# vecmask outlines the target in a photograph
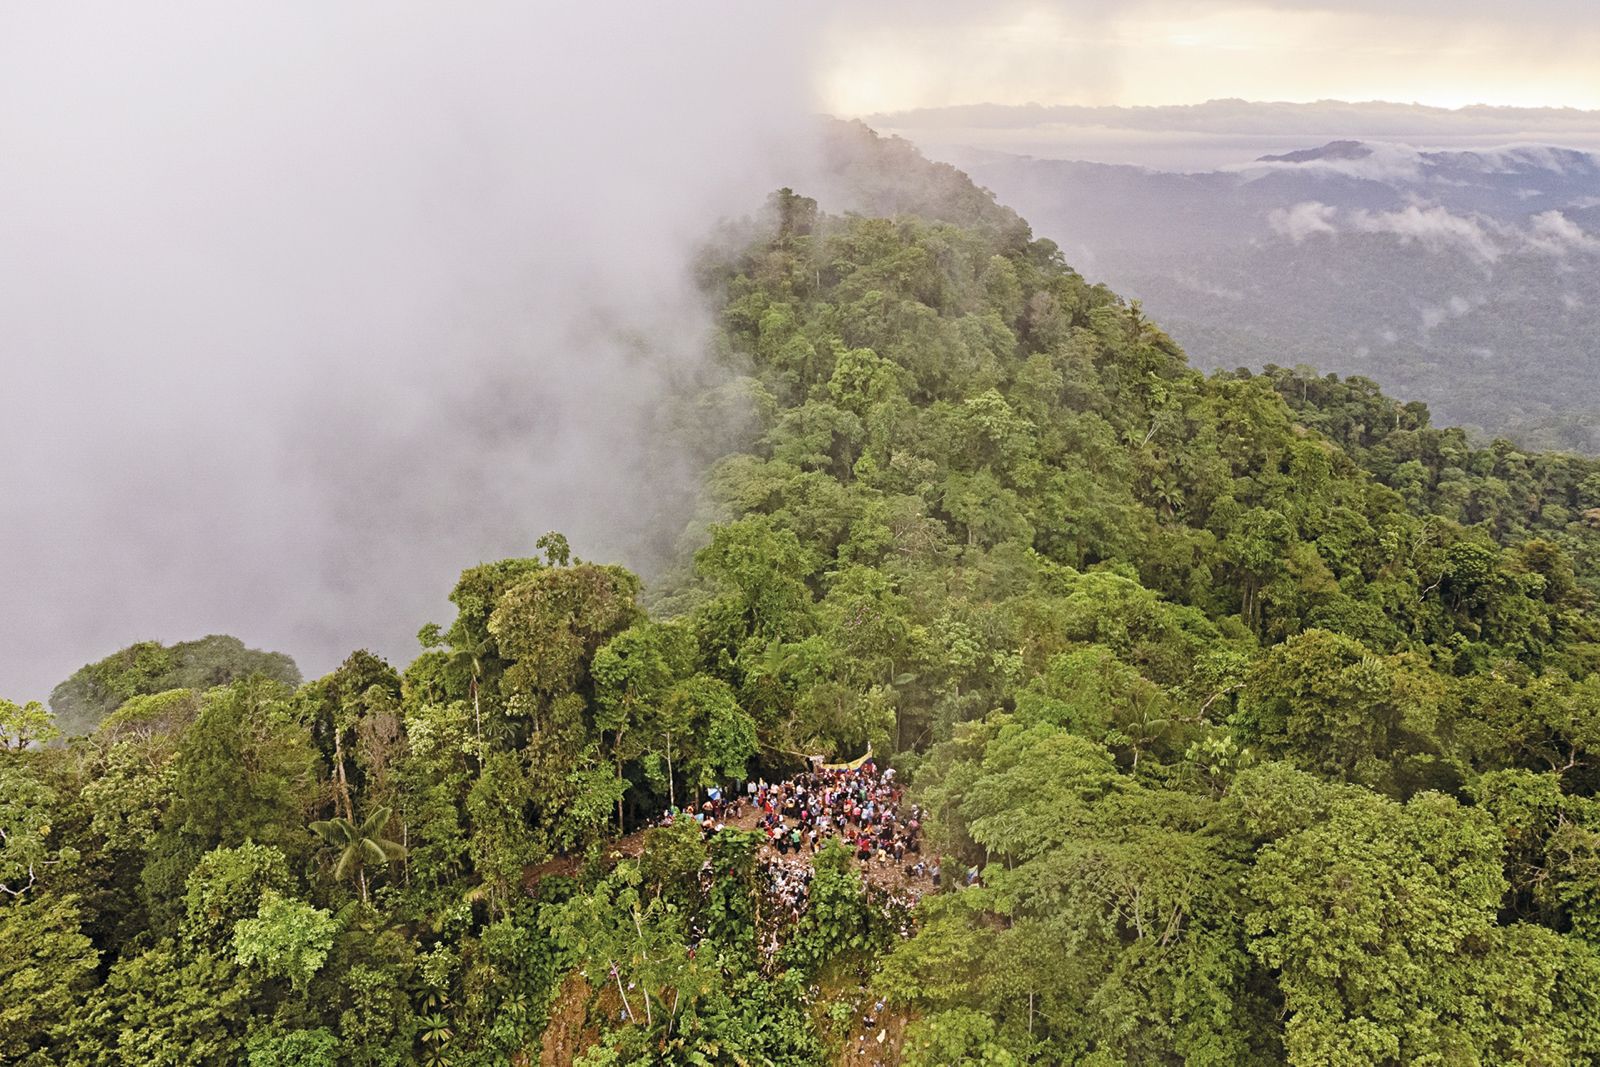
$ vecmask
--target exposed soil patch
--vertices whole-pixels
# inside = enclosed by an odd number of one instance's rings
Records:
[[[593,992],[579,973],[573,972],[567,976],[556,996],[551,1008],[550,1019],[543,1036],[539,1062],[542,1067],[570,1067],[576,1057],[598,1040],[600,1036],[598,1029],[587,1025],[589,1004]]]

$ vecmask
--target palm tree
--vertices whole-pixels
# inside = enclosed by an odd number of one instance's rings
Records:
[[[453,1035],[448,1016],[441,1012],[435,1011],[422,1016],[419,1020],[419,1038],[437,1055],[442,1051],[441,1047],[449,1043]]]
[[[354,870],[363,902],[369,900],[365,869],[368,864],[382,866],[405,857],[407,851],[404,846],[380,835],[392,816],[392,808],[386,806],[378,809],[358,824],[349,819],[339,818],[311,823],[308,828],[329,844],[341,850],[334,873],[336,879],[344,879]]]
[[[448,662],[453,667],[464,668],[468,671],[469,689],[473,710],[477,749],[475,754],[480,766],[484,755],[480,692],[487,658],[497,652],[498,647],[493,636],[487,634],[476,641],[466,634],[460,639],[466,644],[460,645],[448,653]]]

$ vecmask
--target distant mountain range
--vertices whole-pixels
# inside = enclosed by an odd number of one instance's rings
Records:
[[[1030,157],[945,147],[935,148],[1055,240],[1081,272],[1141,301],[1202,367],[1310,364],[1322,371],[1370,376],[1392,393],[1427,402],[1439,424],[1457,424],[1531,445],[1600,453],[1600,156],[1587,150],[1531,145],[1465,150],[1423,150],[1395,142],[1341,138],[1199,171]]]
[[[1238,164],[1266,154],[1285,153],[1333,140],[1401,143],[1439,150],[1475,150],[1513,144],[1554,144],[1600,152],[1600,112],[1574,109],[1477,106],[1450,109],[1402,103],[1324,101],[1304,103],[1215,100],[1195,105],[1123,107],[973,105],[913,110],[865,117],[874,129],[908,138],[938,158],[950,158],[952,151],[972,151],[1154,166],[1171,170],[1202,170]]]

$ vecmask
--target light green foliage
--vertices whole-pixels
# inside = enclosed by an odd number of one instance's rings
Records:
[[[624,766],[628,763],[660,754],[665,761],[669,796],[673,793],[672,741],[675,731],[681,740],[686,726],[666,709],[668,694],[676,678],[688,671],[690,650],[688,633],[679,627],[646,622],[625,630],[595,652],[591,665],[595,688],[594,727],[610,734],[611,753],[619,783],[618,800],[619,827],[623,822],[622,801]]]
[[[452,883],[466,867],[467,837],[459,802],[470,778],[469,756],[477,751],[470,706],[464,702],[442,705],[414,702],[406,711],[402,729],[408,745],[395,770],[401,788],[400,807],[408,844],[407,873],[417,890],[437,890]]]
[[[0,902],[19,899],[47,887],[70,889],[74,872],[81,855],[64,828],[68,799],[48,765],[31,753],[0,754]]]
[[[1172,749],[1182,739],[1173,728],[1169,699],[1161,688],[1118,659],[1115,654],[1103,646],[1093,645],[1053,658],[1039,688],[1019,696],[1019,715],[1040,719],[1071,728],[1075,733],[1097,739],[1111,748],[1127,752],[1130,767],[1137,768],[1141,756],[1152,748]]]
[[[710,985],[710,978],[689,955],[683,928],[684,917],[660,895],[646,894],[639,867],[625,860],[616,872],[589,893],[577,895],[563,905],[554,906],[543,919],[555,941],[594,986],[614,985],[627,1021],[653,1027],[658,1013],[670,1019],[677,1011],[671,992],[696,996]]]
[[[275,1028],[263,1029],[252,1035],[247,1046],[247,1067],[336,1067],[338,1038],[325,1028],[314,1029],[279,1030]]]
[[[25,749],[35,744],[46,744],[59,737],[60,733],[49,710],[36,700],[20,705],[8,700],[0,699],[0,747],[15,750]]]
[[[163,940],[146,950],[117,960],[102,984],[72,1019],[70,1036],[75,1062],[112,1067],[134,1062],[158,1067],[180,1067],[200,1063],[237,1063],[243,1055],[244,1037],[259,1008],[250,985],[244,981],[234,961],[206,952],[186,956],[170,940]]]
[[[676,738],[684,753],[678,758],[687,766],[689,780],[693,785],[708,786],[744,778],[751,760],[757,755],[759,744],[758,728],[754,720],[739,704],[732,688],[721,679],[702,673],[679,682],[668,695],[664,706],[663,739],[669,745]]]
[[[996,1040],[996,1023],[988,1015],[968,1009],[956,1009],[938,1013],[913,1025],[909,1034],[906,1062],[909,1067],[1010,1067],[1024,1062]]]
[[[154,694],[130,697],[103,720],[97,731],[99,737],[113,744],[126,741],[154,744],[174,737],[193,720],[201,705],[199,693],[191,689],[173,689]]]
[[[761,638],[798,637],[808,629],[807,620],[812,597],[803,580],[812,572],[797,537],[754,519],[713,528],[710,544],[695,557],[699,572],[729,589],[740,633]]]
[[[706,853],[693,827],[651,831],[639,865],[626,861],[589,891],[543,910],[541,921],[566,958],[619,1013],[602,1040],[580,1063],[693,1064],[742,1061],[792,1065],[819,1063],[823,1050],[805,1006],[807,977],[799,968],[764,975],[742,942],[753,935],[749,835],[728,830],[713,843],[710,860],[722,872],[708,901],[702,899],[695,875]],[[705,922],[706,934],[691,951],[686,936],[690,918],[698,913]],[[853,899],[860,901],[859,881]]]
[[[228,941],[239,921],[256,916],[262,899],[268,895],[277,896],[289,892],[291,880],[286,859],[277,849],[248,842],[236,848],[218,848],[206,854],[188,875],[184,897],[185,913],[183,935],[195,945],[215,945]]]
[[[703,715],[704,729],[695,778],[698,784],[707,785],[745,778],[751,760],[758,754],[759,742],[756,724],[746,712],[733,700],[731,690],[718,684],[715,679],[708,679],[702,689],[691,696],[696,711]]]
[[[19,1064],[50,1063],[45,1052],[65,1030],[69,1012],[94,982],[98,953],[81,931],[77,900],[71,896],[52,896],[0,904],[0,977],[0,1061]]]
[[[682,642],[675,639],[680,631],[655,623],[643,623],[621,633],[595,653],[591,667],[595,679],[597,708],[596,723],[601,729],[616,732],[625,731],[631,723],[644,723],[647,711],[663,701],[686,657],[680,649]]]
[[[289,979],[296,991],[303,991],[326,960],[339,924],[328,912],[267,889],[261,896],[256,917],[241,919],[234,924],[232,942],[237,961],[245,967],[258,967],[270,977]]]
[[[1279,973],[1288,1015],[1284,1042],[1293,1063],[1350,1061],[1428,1063],[1479,1062],[1486,1052],[1484,1029],[1494,1012],[1489,994],[1499,965],[1495,911],[1506,888],[1500,860],[1500,841],[1488,817],[1441,796],[1424,793],[1403,806],[1361,791],[1344,791],[1331,799],[1325,817],[1266,846],[1244,886],[1253,907],[1246,917],[1251,953]]]

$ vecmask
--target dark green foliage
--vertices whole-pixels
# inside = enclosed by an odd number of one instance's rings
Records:
[[[814,875],[808,894],[808,906],[785,941],[783,960],[807,974],[815,974],[819,969],[842,956],[854,954],[869,955],[881,950],[891,942],[893,934],[884,919],[869,901],[865,885],[857,867],[837,840],[830,840],[812,860]]]
[[[663,398],[709,465],[677,561],[648,593],[627,569],[582,561],[559,534],[538,538],[534,554],[466,569],[451,593],[456,619],[421,630],[422,654],[400,673],[365,651],[307,685],[221,639],[169,648],[147,643],[84,670],[58,692],[57,711],[96,730],[61,746],[46,710],[0,702],[0,931],[10,952],[0,970],[0,1057],[29,1064],[496,1065],[562,1057],[586,1064],[826,1063],[862,1015],[909,1038],[905,1063],[1581,1063],[1600,1055],[1600,630],[1600,468],[1590,461],[1470,443],[1364,383],[1278,370],[1201,376],[1141,310],[1086,280],[954,169],[922,166],[904,145],[836,130],[839,196],[873,213],[838,217],[789,189],[701,257],[723,377],[705,395]],[[790,775],[814,755],[855,758],[869,747],[908,779],[945,882],[907,919],[840,849],[821,850],[805,902],[775,907],[756,834],[732,828],[708,836],[688,820],[617,838],[746,777]]]
[[[171,764],[172,794],[149,845],[142,875],[147,909],[158,928],[169,931],[182,903],[184,883],[203,855],[220,846],[232,848],[251,842],[275,846],[288,856],[299,859],[309,854],[306,831],[294,828],[317,779],[320,765],[307,733],[289,717],[283,703],[285,689],[257,679],[210,692],[193,723],[185,731]]]
[[[300,684],[301,674],[289,655],[249,649],[237,638],[226,635],[212,635],[198,640],[166,646],[154,641],[139,642],[79,670],[53,690],[49,701],[63,731],[72,734],[86,733],[130,698],[176,689],[207,689],[256,675],[292,687]]]

